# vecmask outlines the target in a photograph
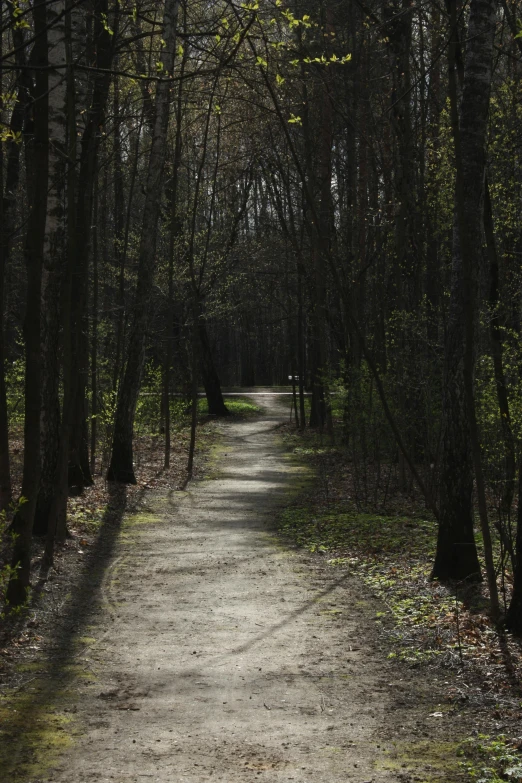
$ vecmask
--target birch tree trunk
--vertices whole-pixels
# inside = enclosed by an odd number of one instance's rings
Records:
[[[156,265],[156,238],[161,199],[169,120],[169,112],[172,95],[172,75],[175,59],[177,24],[179,0],[165,0],[162,37],[165,43],[161,56],[161,75],[165,77],[157,83],[155,102],[155,115],[146,186],[147,196],[144,209],[138,260],[138,276],[133,308],[125,368],[119,388],[112,446],[111,460],[107,476],[109,480],[125,483],[136,483],[133,464],[133,429],[134,419],[145,359],[145,345],[148,323],[150,301]]]
[[[73,68],[71,6],[73,0],[66,0],[68,12],[65,18],[65,48],[67,68],[66,73],[66,148],[67,156],[66,189],[66,223],[67,227],[66,258],[62,285],[63,289],[61,315],[63,330],[63,400],[60,436],[53,495],[48,518],[48,527],[44,555],[42,559],[41,570],[43,576],[53,563],[54,546],[56,538],[63,541],[66,533],[68,486],[68,466],[69,444],[77,377],[72,357],[75,336],[71,326],[71,297],[73,273],[76,261],[76,160],[77,152],[76,99],[75,81]]]
[[[61,316],[63,327],[63,403],[59,445],[53,495],[49,515],[45,549],[40,572],[44,575],[52,564],[56,537],[63,542],[66,532],[68,487],[68,463],[70,434],[72,423],[77,376],[72,358],[73,346],[75,336],[71,326],[71,301],[72,281],[76,258],[76,157],[77,153],[76,120],[76,98],[71,35],[71,15],[70,8],[73,0],[66,0],[69,10],[65,18],[65,46],[67,67],[66,76],[67,81],[66,98],[66,140],[67,162],[66,193],[66,219],[67,229],[66,260],[64,266],[63,289]]]

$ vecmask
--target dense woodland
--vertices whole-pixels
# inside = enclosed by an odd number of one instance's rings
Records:
[[[3,570],[4,595],[13,607],[27,600],[33,533],[46,536],[46,564],[67,532],[67,494],[83,492],[102,463],[110,482],[134,483],[133,424],[144,390],[158,402],[168,466],[174,402],[181,398],[194,408],[199,383],[205,390],[210,414],[226,415],[221,386],[278,385],[297,375],[297,423],[334,437],[358,464],[395,464],[403,491],[416,487],[440,526],[433,576],[441,580],[473,581],[482,578],[474,527],[479,530],[493,618],[500,619],[497,583],[501,572],[514,582],[507,625],[522,632],[522,419],[519,406],[522,388],[522,6],[519,2],[486,0],[253,0],[192,0],[2,0],[0,199],[0,498],[7,540],[12,540],[11,566]],[[15,421],[23,426],[23,475],[20,499],[11,479],[9,447]],[[342,409],[342,425],[332,423],[332,398]],[[310,410],[305,410],[304,390],[311,392]]]

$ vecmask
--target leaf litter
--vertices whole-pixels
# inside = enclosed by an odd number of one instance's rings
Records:
[[[486,585],[443,584],[431,579],[437,532],[436,522],[425,508],[423,500],[415,490],[401,492],[396,471],[390,466],[385,493],[377,486],[383,479],[370,463],[364,467],[364,488],[359,470],[342,449],[327,444],[326,436],[309,431],[300,433],[287,424],[282,430],[283,438],[299,460],[305,459],[313,465],[316,476],[315,486],[301,494],[280,516],[279,529],[285,539],[323,558],[331,568],[344,567],[358,575],[372,597],[383,603],[386,611],[376,613],[375,622],[388,648],[388,659],[410,668],[427,668],[434,672],[451,672],[445,692],[447,708],[467,711],[474,727],[459,752],[466,760],[461,763],[468,778],[493,783],[501,780],[522,781],[522,641],[493,624],[488,614],[489,604]],[[510,574],[498,586],[506,607],[510,597]],[[431,719],[444,719],[444,713],[437,711],[430,714]]]

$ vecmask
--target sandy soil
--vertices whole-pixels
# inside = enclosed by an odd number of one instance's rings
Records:
[[[275,514],[306,479],[306,472],[287,457],[277,439],[277,423],[287,414],[288,402],[266,397],[264,418],[224,422],[211,478],[190,483],[186,492],[150,492],[141,511],[113,522],[89,556],[89,563],[77,596],[73,596],[43,678],[24,684],[26,722],[45,722],[55,728],[19,750],[16,765],[2,781],[81,783],[93,781],[180,783],[260,781],[308,783],[350,783],[452,779],[444,759],[459,731],[458,714],[450,718],[446,710],[442,735],[437,680],[407,676],[387,659],[375,627],[375,604],[349,572],[327,567],[323,560],[285,549],[272,534]],[[47,747],[47,757],[36,745]]]

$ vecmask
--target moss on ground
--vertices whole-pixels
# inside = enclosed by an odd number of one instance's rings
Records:
[[[440,742],[429,739],[423,741],[395,743],[392,749],[384,752],[383,757],[375,763],[378,770],[407,773],[415,775],[415,779],[422,783],[449,783],[462,777],[462,773],[459,756],[459,742]]]
[[[143,512],[139,513],[132,513],[124,517],[122,524],[122,530],[128,530],[131,528],[167,522],[166,518],[157,513]]]
[[[22,783],[44,778],[61,757],[63,753],[74,741],[74,723],[69,711],[70,695],[64,688],[57,688],[56,678],[47,676],[40,666],[40,676],[36,678],[23,690],[13,690],[0,697],[0,767],[4,780],[10,783]],[[80,667],[74,667],[76,677],[86,674]],[[71,673],[66,671],[64,677]]]

